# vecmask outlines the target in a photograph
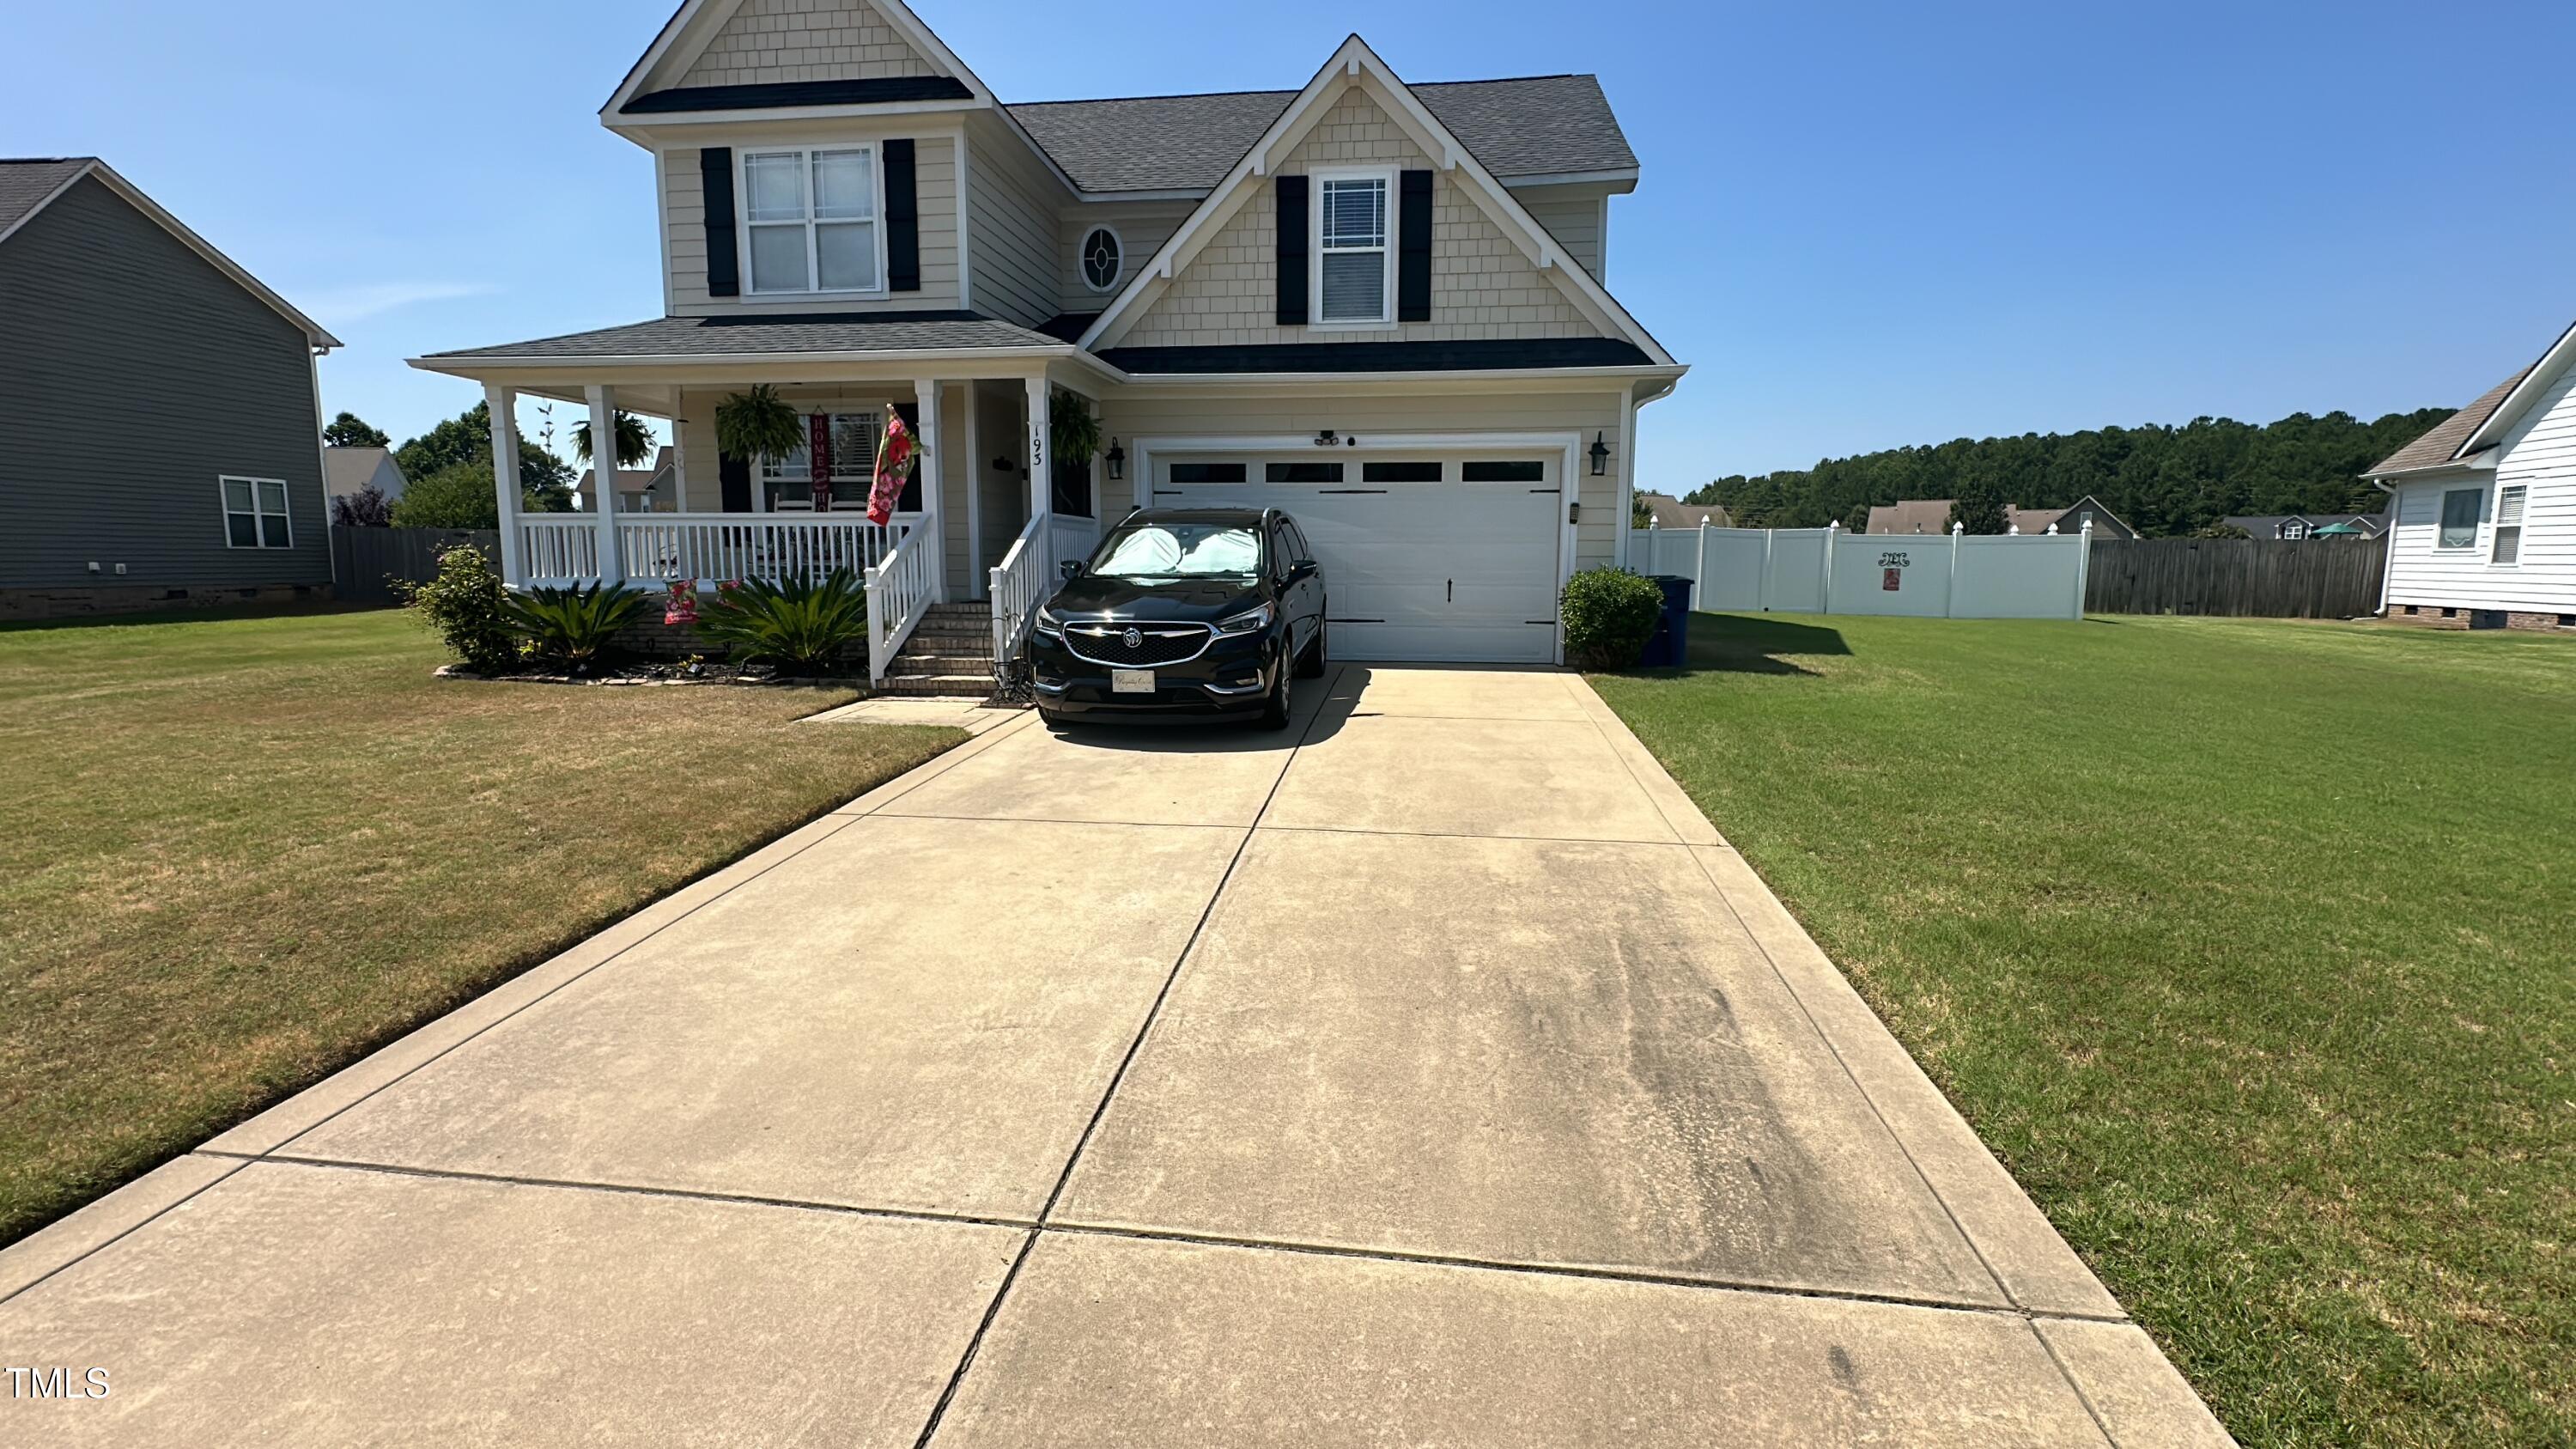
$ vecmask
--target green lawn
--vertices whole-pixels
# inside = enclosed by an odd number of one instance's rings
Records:
[[[1787,902],[2058,1225],[2244,1442],[2277,1445],[2576,1443],[2576,639],[2329,624],[2137,618],[2045,623],[1696,615],[1690,670],[1598,679],[1600,690]]]
[[[14,782],[0,813],[0,1245],[17,1238],[689,880],[962,740],[961,731],[793,722],[850,696],[847,691],[561,687],[434,681],[441,650],[399,612],[0,630],[0,751]]]

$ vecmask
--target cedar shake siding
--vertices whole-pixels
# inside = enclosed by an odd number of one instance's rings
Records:
[[[325,585],[331,580],[311,351],[304,331],[94,178],[88,176],[0,243],[0,517],[0,590],[117,589],[144,606],[188,589],[195,604],[210,592]],[[294,546],[286,549],[229,548],[218,479],[225,474],[285,481]]]

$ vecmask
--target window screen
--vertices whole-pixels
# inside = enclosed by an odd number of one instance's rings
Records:
[[[2450,490],[2443,494],[2438,547],[2445,549],[2463,549],[2473,547],[2476,539],[2482,495],[2481,489]]]
[[[1321,257],[1319,322],[1379,322],[1387,319],[1388,266],[1387,183],[1383,177],[1328,180],[1322,182],[1319,212]]]
[[[2526,487],[2518,485],[2502,489],[2499,495],[2496,516],[2496,525],[2491,562],[2498,564],[2517,564],[2526,498]]]

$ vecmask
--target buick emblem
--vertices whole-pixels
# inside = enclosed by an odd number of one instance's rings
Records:
[[[1143,636],[1140,630],[1131,626],[1124,631],[1123,638],[1123,643],[1131,649],[1140,647],[1143,641]]]

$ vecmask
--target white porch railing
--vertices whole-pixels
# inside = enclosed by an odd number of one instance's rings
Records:
[[[590,514],[523,515],[520,520],[520,565],[524,578],[513,582],[555,587],[599,578],[597,522]]]
[[[988,588],[991,610],[994,659],[1005,663],[1016,656],[1036,607],[1051,594],[1055,573],[1047,557],[1049,551],[1045,515],[1032,517],[1004,555],[1002,562],[990,570]]]
[[[924,531],[914,530],[866,574],[871,683],[883,681],[889,666],[935,600],[930,542]]]
[[[1096,519],[1059,514],[1049,516],[1050,556],[1047,573],[1051,579],[1061,579],[1061,562],[1074,559],[1088,559],[1099,539],[1099,525]]]
[[[620,517],[618,534],[626,577],[643,580],[697,579],[708,582],[746,578],[818,577],[840,568],[861,577],[884,560],[909,528],[902,520],[879,526],[857,512],[845,514],[771,515],[721,514],[643,514]]]

